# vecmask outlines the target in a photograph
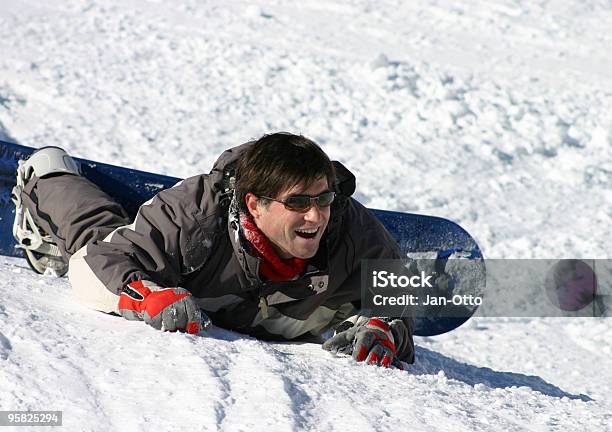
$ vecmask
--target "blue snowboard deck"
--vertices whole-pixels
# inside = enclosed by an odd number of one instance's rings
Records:
[[[473,260],[483,258],[476,241],[462,228],[457,224],[444,218],[383,210],[369,209],[376,215],[398,243],[403,253],[428,252],[437,251],[439,257],[443,258],[459,251]],[[79,162],[84,176],[96,184],[123,206],[128,213],[133,217],[142,203],[148,200],[160,191],[173,186],[181,179],[78,158],[73,158]],[[0,255],[22,257],[24,252],[15,247],[16,243],[12,235],[12,225],[14,217],[14,206],[10,198],[11,191],[16,182],[17,161],[27,158],[36,149],[18,144],[0,141]],[[430,336],[447,332],[461,325],[469,318],[416,318],[415,335]]]

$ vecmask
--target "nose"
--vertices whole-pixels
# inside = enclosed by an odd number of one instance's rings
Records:
[[[320,222],[320,221],[322,217],[321,213],[321,209],[315,204],[313,205],[312,205],[308,211],[304,213],[304,220],[310,222],[316,223]]]

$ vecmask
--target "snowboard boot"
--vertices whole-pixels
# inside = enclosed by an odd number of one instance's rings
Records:
[[[28,182],[34,177],[41,178],[64,174],[80,175],[79,168],[75,161],[61,148],[49,146],[41,148],[35,152],[26,160],[19,160],[17,171],[17,183],[12,191],[11,198],[16,207],[13,228],[13,235],[18,243],[17,247],[23,248],[26,259],[31,268],[38,273],[45,274],[49,270],[60,278],[68,271],[68,264],[64,262],[59,249],[50,235],[37,225],[31,211],[22,205],[21,195]]]

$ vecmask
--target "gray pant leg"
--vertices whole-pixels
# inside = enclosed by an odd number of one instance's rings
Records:
[[[108,195],[86,178],[69,174],[63,174],[56,176],[41,178],[35,177],[27,183],[22,194],[22,203],[31,213],[37,225],[49,234],[58,246],[66,263],[75,252],[87,244],[104,238],[116,228],[131,223],[124,209]]]

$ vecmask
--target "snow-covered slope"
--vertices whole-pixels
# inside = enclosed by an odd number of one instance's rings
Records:
[[[612,229],[612,37],[612,3],[605,1],[558,0],[549,2],[499,0],[487,2],[415,1],[278,1],[263,3],[180,0],[174,1],[17,0],[0,2],[0,135],[31,146],[59,145],[78,156],[182,177],[205,171],[223,149],[270,131],[290,130],[316,139],[330,155],[346,164],[358,177],[358,199],[372,207],[439,215],[457,221],[477,238],[488,258],[607,258]],[[407,371],[382,370],[335,357],[310,344],[267,344],[219,329],[202,336],[158,333],[144,325],[86,310],[71,299],[68,281],[33,275],[22,260],[0,258],[0,409],[64,410],[64,430],[372,430],[611,430],[612,324],[609,319],[479,319],[441,338],[418,338],[417,364]]]

